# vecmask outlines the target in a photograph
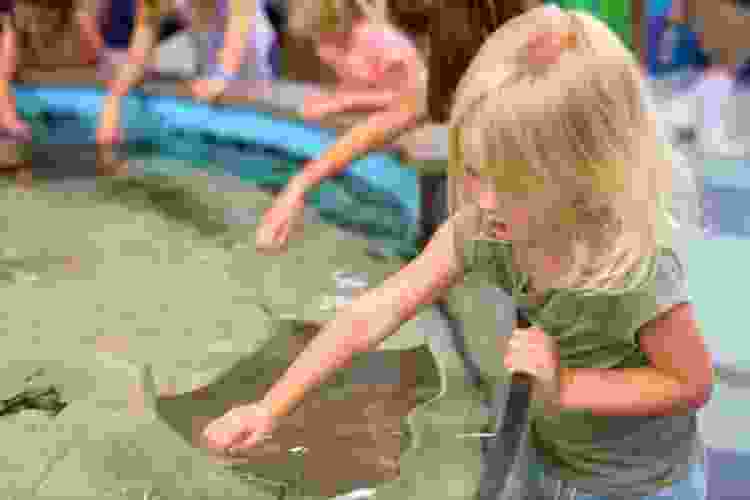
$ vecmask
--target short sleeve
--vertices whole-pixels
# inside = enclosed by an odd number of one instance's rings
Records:
[[[690,297],[688,292],[686,274],[683,264],[674,251],[664,251],[657,257],[654,281],[654,292],[657,300],[657,304],[660,309],[671,307],[677,304],[690,301]]]

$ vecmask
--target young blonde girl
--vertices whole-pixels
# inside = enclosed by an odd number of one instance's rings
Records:
[[[584,499],[661,498],[704,499],[705,491],[702,444],[696,428],[696,411],[708,402],[713,384],[711,362],[685,289],[684,264],[671,243],[674,221],[666,214],[672,167],[641,94],[641,70],[632,56],[605,24],[582,12],[537,8],[508,22],[485,43],[459,85],[451,116],[451,215],[417,259],[345,309],[320,333],[260,402],[235,408],[209,425],[204,434],[211,446],[233,454],[261,443],[306,394],[357,354],[374,348],[424,305],[436,300],[468,272],[481,272],[511,295],[534,326],[509,332],[483,331],[467,332],[469,347],[481,345],[480,339],[502,337],[495,363],[534,375],[536,401],[528,434],[529,460],[541,467],[541,476],[521,483],[529,498]],[[455,492],[457,478],[440,473],[420,474],[404,466],[399,480],[378,490],[377,498],[413,498],[438,483],[450,498],[475,498],[476,484]],[[399,488],[412,478],[419,487],[410,492]],[[426,459],[424,448],[413,455]]]

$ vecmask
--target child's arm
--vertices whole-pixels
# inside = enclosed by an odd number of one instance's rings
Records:
[[[0,83],[2,90],[9,88],[10,83],[16,68],[16,33],[13,24],[12,11],[8,9],[8,13],[0,11]]]
[[[305,191],[318,185],[322,180],[339,174],[358,156],[365,153],[386,143],[396,135],[416,125],[420,117],[418,102],[416,96],[408,95],[403,98],[393,107],[370,116],[362,123],[354,126],[340,139],[319,159],[306,165],[302,172],[294,179],[297,187]]]
[[[457,224],[454,217],[441,227],[420,256],[385,281],[381,286],[366,293],[343,310],[315,337],[284,374],[267,393],[262,403],[275,418],[287,415],[303,398],[306,393],[320,384],[336,370],[345,366],[356,353],[368,351],[397,331],[401,324],[410,319],[416,312],[418,306],[432,303],[445,291],[458,281],[463,272],[463,267],[457,256],[454,229]]]
[[[320,119],[327,115],[356,109],[367,108],[389,108],[399,97],[399,93],[394,90],[347,91],[347,90],[338,90],[330,93],[311,97],[306,100],[302,112],[302,116],[306,119]]]
[[[17,34],[14,27],[13,18],[13,2],[5,2],[4,4],[0,3],[0,48],[0,127],[22,136],[29,136],[31,127],[18,117],[15,98],[11,84],[15,74],[17,61]]]
[[[228,89],[229,82],[240,71],[249,41],[250,32],[255,30],[256,22],[256,0],[229,0],[228,5],[227,21],[224,31],[224,42],[223,47],[217,54],[217,67],[214,68],[214,72],[205,78],[194,81],[190,86],[194,97],[199,100],[212,101],[221,96]]]
[[[228,5],[227,25],[225,30],[223,50],[219,54],[218,60],[223,72],[228,75],[234,75],[239,71],[242,63],[243,55],[249,42],[249,36],[255,25],[256,5],[256,0],[229,0]]]
[[[100,30],[99,25],[101,18],[101,5],[97,1],[83,0],[77,5],[75,13],[76,22],[79,28],[83,41],[87,44],[90,55],[89,59],[95,60],[97,55],[105,48],[105,42]]]
[[[108,84],[109,95],[105,99],[100,118],[97,141],[101,143],[119,142],[119,128],[121,99],[129,92],[130,88],[142,80],[147,62],[153,55],[158,34],[158,27],[161,14],[159,0],[137,0],[137,9],[135,25],[130,44],[127,61],[116,68],[114,78]]]
[[[307,164],[302,171],[291,179],[284,190],[275,200],[273,205],[266,214],[256,233],[256,246],[263,251],[274,252],[285,247],[291,234],[291,229],[304,204],[304,198],[307,191],[315,187],[324,179],[339,174],[356,157],[385,142],[396,133],[412,127],[418,123],[420,116],[415,100],[410,99],[403,101],[398,108],[371,115],[364,123],[354,127],[319,159]]]
[[[702,407],[710,398],[713,382],[713,372],[711,358],[699,330],[691,303],[682,303],[673,307],[656,319],[643,326],[640,333],[640,347],[652,362],[650,367],[627,369],[561,369],[560,406],[566,409],[587,409],[596,415],[611,416],[659,416]]]
[[[124,95],[131,86],[137,84],[143,78],[145,67],[155,52],[158,37],[159,25],[163,12],[161,2],[164,0],[137,0],[135,25],[128,50],[128,61],[117,69],[114,80],[115,93]]]

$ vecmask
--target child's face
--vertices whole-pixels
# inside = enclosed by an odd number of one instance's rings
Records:
[[[528,201],[524,200],[522,196],[514,196],[506,194],[502,196],[498,193],[494,180],[483,177],[471,167],[467,167],[467,171],[464,183],[464,188],[471,199],[476,200],[479,206],[486,215],[489,223],[486,229],[492,238],[505,241],[517,241],[525,239],[527,235],[525,228],[529,227],[531,214],[528,208]]]
[[[414,62],[406,59],[413,56],[408,40],[393,30],[364,21],[355,25],[353,31],[347,35],[331,35],[321,38],[318,49],[319,55],[324,62],[332,67],[343,82],[371,85],[378,85],[387,73],[391,72],[398,66],[407,66]]]

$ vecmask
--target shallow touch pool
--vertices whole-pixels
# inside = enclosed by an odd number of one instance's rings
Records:
[[[319,498],[375,485],[392,477],[394,464],[409,441],[403,419],[414,406],[435,396],[439,387],[435,365],[422,331],[412,321],[379,352],[362,356],[292,417],[274,450],[263,450],[242,472],[214,466],[192,448],[195,432],[230,406],[259,396],[300,350],[308,321],[325,320],[332,312],[325,309],[326,298],[335,295],[340,271],[361,276],[374,286],[403,263],[398,259],[368,256],[368,241],[312,220],[304,242],[280,257],[261,257],[253,251],[255,222],[272,200],[268,194],[230,177],[143,175],[149,160],[129,161],[123,175],[96,178],[86,175],[85,158],[72,166],[77,176],[64,176],[65,163],[47,180],[44,167],[33,173],[34,185],[26,190],[6,181],[0,185],[0,218],[5,242],[0,259],[4,312],[0,317],[3,358],[0,399],[5,399],[25,387],[24,377],[42,368],[45,374],[36,384],[55,383],[68,406],[54,420],[30,411],[0,419],[0,432],[5,443],[22,442],[29,452],[7,453],[0,465],[0,490],[26,498],[81,497],[92,491],[120,498],[140,498],[149,490],[165,499],[192,498],[200,491],[208,498],[276,498],[289,487],[298,488],[288,498],[303,495]],[[150,401],[139,369],[152,365],[154,384],[165,397]],[[307,462],[278,452],[304,445],[312,449]],[[335,461],[325,452],[338,449],[341,464]],[[264,478],[252,480],[248,491],[248,469]]]
[[[298,123],[273,120],[271,115],[245,110],[213,110],[202,105],[188,105],[180,99],[171,105],[182,111],[165,109],[164,97],[143,96],[126,102],[124,118],[129,140],[127,150],[130,159],[144,158],[161,160],[148,162],[150,167],[172,175],[182,175],[184,170],[201,169],[221,175],[229,174],[274,189],[280,189],[308,158],[313,157],[333,139],[329,131],[313,128],[309,130]],[[348,173],[326,181],[308,194],[308,202],[315,207],[325,220],[367,235],[388,253],[411,257],[416,254],[417,227],[416,214],[416,183],[414,172],[401,166],[390,156],[369,155],[354,163]],[[99,104],[96,95],[85,89],[53,89],[23,88],[18,90],[19,112],[35,124],[36,137],[45,144],[68,145],[92,145],[96,116],[90,108]],[[316,146],[294,147],[294,140],[322,142]],[[242,116],[256,119],[243,121]],[[183,171],[175,169],[177,163]]]

